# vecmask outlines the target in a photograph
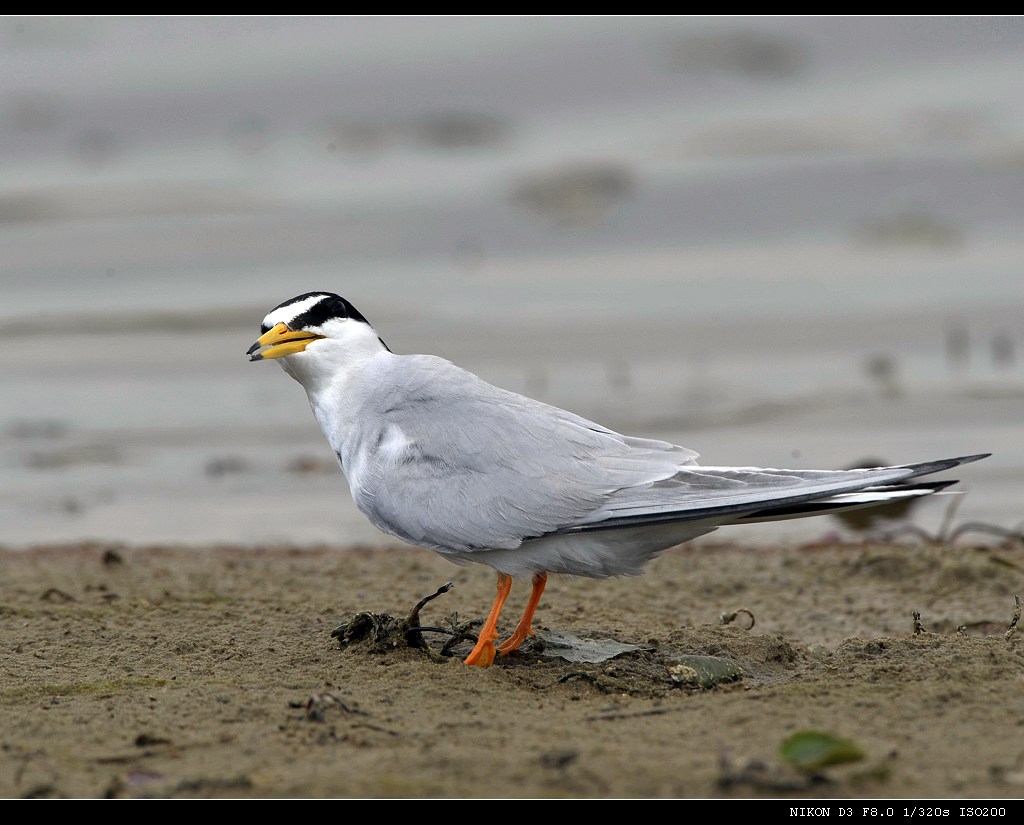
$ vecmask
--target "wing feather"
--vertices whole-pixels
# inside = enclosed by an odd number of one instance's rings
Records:
[[[524,541],[547,535],[720,517],[724,521],[769,508],[785,507],[880,485],[887,485],[964,463],[980,456],[888,468],[811,471],[747,467],[701,467],[692,450],[662,441],[625,436],[566,411],[493,386],[444,360],[431,356],[393,356],[373,375],[372,390],[352,400],[364,406],[353,419],[361,423],[352,438],[353,451],[366,464],[350,481],[355,502],[377,526],[408,541],[443,551],[504,550],[519,547]]]

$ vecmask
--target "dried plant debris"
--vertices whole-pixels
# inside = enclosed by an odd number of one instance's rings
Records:
[[[1005,640],[1008,642],[1012,639],[1016,631],[1017,625],[1021,617],[1022,609],[1022,601],[1020,595],[1015,595],[1015,608],[1011,622],[1004,635]]]
[[[369,715],[354,705],[349,705],[333,693],[325,692],[311,697],[302,706],[307,720],[322,723],[326,721],[326,714],[336,712],[346,717],[354,715],[367,716]]]
[[[1019,544],[1024,543],[1024,526],[1013,529],[978,521],[964,522],[954,527],[953,522],[956,511],[963,501],[963,496],[957,495],[952,498],[947,508],[941,526],[937,532],[931,533],[914,524],[903,524],[887,532],[881,533],[878,538],[883,542],[894,543],[906,535],[912,535],[930,544],[943,545],[954,545],[965,536],[972,533],[985,535],[1000,539],[1006,544],[1015,543]]]
[[[987,618],[959,624],[955,627],[955,633],[960,636],[965,636],[970,630],[975,635],[996,635],[1004,626],[1002,622]],[[1009,642],[1014,636],[1024,608],[1020,595],[1014,595],[1015,605],[1009,625],[1005,627],[1003,634],[1005,641]],[[922,621],[920,611],[912,611],[913,627],[913,636],[921,635],[929,633]]]
[[[750,620],[744,629],[749,631],[755,626],[755,618],[753,612],[746,608],[739,608],[737,610],[721,614],[720,619],[720,624],[727,625],[736,621],[741,614],[745,615]]]
[[[433,593],[421,599],[404,619],[397,619],[387,614],[366,611],[355,614],[351,619],[333,630],[330,637],[339,639],[339,645],[343,647],[358,643],[367,643],[370,651],[376,653],[407,647],[420,649],[439,657],[452,656],[451,649],[461,641],[476,642],[476,636],[470,629],[481,622],[475,620],[460,622],[456,613],[446,619],[450,627],[424,626],[419,624],[419,613],[426,604],[452,589],[454,583],[448,582]],[[442,634],[450,636],[440,650],[436,651],[429,647],[423,636],[427,632]]]

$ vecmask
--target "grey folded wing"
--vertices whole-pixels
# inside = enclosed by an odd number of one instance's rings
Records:
[[[710,518],[736,516],[779,505],[790,505],[934,473],[982,457],[976,456],[888,468],[810,471],[746,467],[702,467],[695,463],[696,452],[667,442],[628,437],[560,409],[499,389],[440,360],[424,356],[425,363],[402,377],[394,392],[377,395],[381,408],[374,413],[383,433],[398,433],[398,438],[377,437],[402,448],[374,453],[372,480],[356,497],[360,508],[381,528],[415,544],[441,550],[512,549],[528,539],[550,534]]]

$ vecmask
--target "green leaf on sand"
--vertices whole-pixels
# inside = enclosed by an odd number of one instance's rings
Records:
[[[864,751],[856,744],[850,740],[839,738],[830,734],[811,730],[805,730],[794,733],[783,742],[781,748],[781,756],[788,763],[805,770],[811,770],[826,766],[858,761],[865,757]]]

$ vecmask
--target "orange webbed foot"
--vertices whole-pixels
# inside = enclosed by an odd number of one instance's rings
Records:
[[[526,639],[534,635],[532,628],[526,633],[520,633],[517,627],[517,631],[513,633],[510,637],[496,647],[497,652],[503,656],[518,649]]]
[[[493,638],[485,641],[481,638],[472,651],[464,660],[464,664],[471,666],[484,667],[488,667],[492,665],[496,656],[496,649]]]
[[[473,650],[464,661],[467,666],[488,667],[492,665],[496,655],[495,642],[497,638],[497,624],[500,613],[506,599],[511,589],[512,581],[511,577],[503,573],[499,573],[497,580],[497,593],[487,618],[478,636],[477,642]]]

